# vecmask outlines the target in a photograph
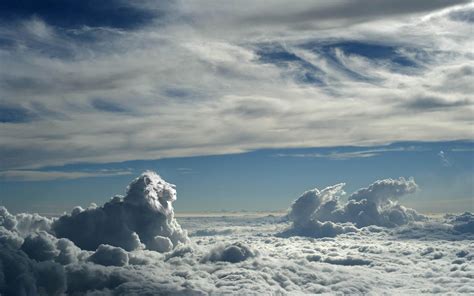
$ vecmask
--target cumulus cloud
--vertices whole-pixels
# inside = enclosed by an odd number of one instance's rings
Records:
[[[50,261],[38,262],[29,258],[25,253],[17,249],[11,248],[5,245],[0,245],[0,292],[5,295],[59,295],[66,291],[66,279],[63,266],[57,263]]]
[[[347,203],[343,203],[339,200],[345,193],[343,189],[344,183],[328,187],[320,191],[316,188],[306,192],[296,200],[292,204],[287,217],[292,221],[292,227],[283,233],[283,235],[298,235],[314,237],[333,237],[339,234],[357,231],[354,226],[361,227],[372,225],[376,225],[390,227],[397,226],[424,219],[423,215],[419,214],[414,210],[403,207],[396,202],[400,197],[415,192],[418,187],[413,179],[398,178],[400,179],[390,179],[378,180],[366,188],[361,188],[349,196]],[[350,224],[337,224],[332,222],[344,223]]]
[[[354,232],[358,229],[351,224],[344,224],[334,223],[330,221],[321,222],[316,220],[310,220],[300,224],[295,224],[287,230],[279,234],[281,236],[293,236],[295,235],[300,236],[304,236],[316,238],[329,237],[334,237],[340,234]]]
[[[152,233],[148,237],[153,240],[146,245],[147,249],[140,248],[131,250],[103,243],[90,250],[82,249],[69,239],[56,237],[54,225],[62,218],[48,219],[38,215],[24,214],[11,215],[5,208],[0,208],[0,294],[5,295],[237,295],[288,294],[421,294],[425,293],[472,294],[472,262],[474,254],[471,244],[473,237],[471,224],[473,215],[469,213],[413,222],[397,227],[372,226],[357,228],[353,224],[313,219],[316,213],[330,215],[333,203],[339,209],[345,209],[346,204],[367,201],[383,216],[383,209],[397,207],[392,201],[413,190],[414,180],[380,180],[348,197],[355,197],[346,203],[341,202],[343,183],[320,190],[309,190],[295,206],[291,222],[293,227],[288,235],[274,236],[277,230],[284,232],[288,222],[272,216],[252,217],[247,215],[227,217],[187,217],[180,220],[183,227],[192,230],[191,243],[174,245],[171,237]],[[159,183],[156,175],[147,172],[132,182],[128,194],[137,195],[129,202],[134,206],[167,217],[173,213],[172,202],[176,196],[171,184]],[[87,211],[105,209],[107,204],[101,207],[93,206],[86,210],[76,207],[68,217],[75,217]],[[125,203],[126,196],[110,202]],[[149,198],[145,200],[136,197],[140,194]],[[142,236],[136,231],[138,240],[142,243]],[[104,221],[92,220],[93,223],[108,223]],[[116,219],[124,219],[124,215],[117,215]],[[312,211],[304,211],[306,204]],[[122,211],[130,209],[124,205]],[[124,223],[131,227],[128,219]]]
[[[373,202],[378,206],[385,204],[389,200],[396,200],[400,197],[409,194],[414,193],[418,187],[414,180],[414,179],[405,180],[402,176],[400,179],[389,179],[379,180],[370,185],[368,188],[364,188],[360,189],[356,192],[349,196],[349,200],[360,201],[365,199],[369,202]]]
[[[128,264],[129,258],[127,252],[123,249],[119,247],[115,247],[108,245],[100,245],[96,251],[89,257],[89,261],[102,265],[107,266],[123,266]]]
[[[241,262],[249,258],[257,256],[255,251],[254,251],[244,244],[238,242],[233,244],[227,245],[220,245],[211,250],[207,255],[202,258],[203,262],[211,261],[212,262],[219,261],[223,261],[232,263],[236,263]]]
[[[453,225],[453,229],[458,232],[463,233],[474,233],[474,214],[473,214],[469,212],[465,212],[465,213],[458,215],[447,215],[446,218],[448,222],[449,223]]]
[[[52,236],[45,232],[41,232],[39,233],[30,235],[24,239],[24,241],[20,249],[25,252],[31,259],[38,261],[45,261],[53,259],[60,254],[56,247],[54,240]]]
[[[69,215],[62,216],[52,223],[52,231],[59,237],[67,238],[83,249],[94,250],[102,244],[107,244],[119,247],[129,251],[144,248],[150,248],[156,250],[167,251],[179,243],[184,243],[188,240],[187,232],[182,230],[175,218],[172,204],[176,199],[176,191],[174,185],[166,182],[154,172],[149,171],[136,178],[128,187],[126,197],[116,196],[100,207],[94,207],[84,210],[77,208]]]
[[[12,231],[22,237],[25,237],[29,235],[33,232],[40,231],[44,231],[49,232],[51,226],[52,220],[46,217],[44,217],[35,213],[34,214],[26,213],[20,213],[16,215],[10,214],[6,208],[0,205],[0,225],[10,231]]]

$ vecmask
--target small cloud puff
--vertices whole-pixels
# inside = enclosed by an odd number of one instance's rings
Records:
[[[255,257],[257,253],[249,247],[239,242],[228,245],[220,245],[216,247],[203,257],[202,262],[208,262],[223,261],[232,263],[236,263],[241,262],[251,257]]]
[[[108,245],[100,245],[96,251],[89,257],[89,261],[102,265],[107,266],[123,266],[128,264],[129,260],[128,254],[125,250],[121,248]]]

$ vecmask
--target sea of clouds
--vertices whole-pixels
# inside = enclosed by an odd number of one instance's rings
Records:
[[[181,217],[179,223],[174,214],[173,203],[176,199],[175,186],[165,181],[156,173],[147,171],[130,183],[126,196],[116,196],[102,206],[93,205],[86,209],[76,207],[69,213],[56,218],[49,218],[34,214],[10,214],[6,208],[0,206],[0,295],[206,295],[210,294],[275,295],[324,293],[329,294],[404,294],[438,293],[455,295],[474,293],[474,272],[472,266],[474,255],[474,215],[466,213],[460,215],[448,214],[443,217],[428,217],[399,204],[398,199],[417,190],[416,180],[400,178],[380,180],[347,196],[343,190],[343,184],[307,191],[294,201],[286,215]]]

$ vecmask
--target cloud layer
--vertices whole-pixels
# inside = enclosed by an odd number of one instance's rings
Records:
[[[472,261],[474,257],[472,224],[473,216],[470,212],[459,215],[448,214],[443,218],[427,218],[402,225],[356,227],[348,223],[318,221],[312,218],[319,208],[342,194],[342,183],[320,191],[316,189],[307,192],[292,205],[291,222],[275,216],[181,217],[179,222],[194,235],[188,240],[174,218],[172,204],[176,197],[175,187],[164,181],[156,173],[146,172],[130,183],[127,195],[123,198],[115,198],[101,207],[94,206],[86,210],[75,208],[71,214],[52,219],[29,213],[13,215],[0,206],[0,294],[5,295],[172,295],[217,295],[317,294],[383,294],[387,293],[406,294],[435,293],[472,294]],[[394,206],[389,200],[414,191],[417,187],[414,180],[381,180],[352,194],[348,203],[367,201],[379,207]],[[68,240],[57,233],[57,226],[72,218],[77,225],[67,228],[69,234],[83,234],[82,241],[73,235]],[[114,225],[111,236],[101,232],[98,237],[92,235],[87,223],[100,230],[107,225]],[[164,236],[171,229],[182,235],[183,243],[174,244],[174,235]],[[146,247],[125,249],[132,237]],[[275,235],[289,230],[288,226],[299,232],[289,236]],[[132,236],[134,221],[142,223],[142,227]],[[140,207],[142,218],[136,217],[135,207]],[[148,223],[154,226],[151,232],[138,231],[148,229]],[[117,207],[121,210],[117,216],[111,209]],[[159,219],[145,219],[150,213]],[[100,213],[103,219],[91,219]],[[91,244],[81,248],[85,240]],[[111,218],[121,223],[111,224]],[[300,224],[308,228],[294,228]]]
[[[58,13],[71,1],[48,1],[48,9],[34,1],[22,1],[23,7],[7,0],[0,27],[0,149],[2,170],[15,171],[76,162],[104,162],[237,152],[267,147],[298,147],[377,144],[405,140],[437,140],[472,139],[472,83],[471,22],[466,17],[473,7],[465,1],[341,1],[322,3],[303,1],[289,7],[286,2],[277,1],[271,6],[259,1],[243,2],[240,6],[213,1],[202,3],[140,1],[132,4],[114,0],[100,4],[82,1],[63,14]]]

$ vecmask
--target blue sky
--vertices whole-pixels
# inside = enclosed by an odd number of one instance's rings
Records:
[[[18,182],[8,181],[2,182],[2,203],[12,210],[26,209],[46,213],[60,213],[76,205],[87,206],[92,202],[101,203],[106,201],[115,194],[124,194],[126,185],[137,175],[146,170],[154,170],[159,172],[163,178],[177,185],[178,197],[176,204],[177,212],[232,211],[245,211],[285,210],[292,200],[299,196],[302,192],[316,187],[320,189],[337,183],[346,182],[345,191],[349,194],[379,179],[405,177],[414,177],[420,188],[418,192],[404,199],[402,203],[426,212],[447,212],[473,210],[474,152],[474,143],[465,141],[428,143],[418,142],[406,142],[374,147],[348,147],[285,149],[264,149],[246,153],[156,160],[140,160],[106,164],[81,164],[49,168],[45,171],[77,172],[97,171],[126,172],[121,176],[75,178],[71,180],[27,181]]]
[[[179,200],[176,209],[184,211],[249,210],[282,209],[303,190],[346,181],[348,192],[386,177],[414,176],[422,189],[412,201],[417,209],[431,211],[472,209],[472,177],[473,103],[472,2],[463,0],[378,1],[374,0],[300,1],[289,6],[287,1],[239,1],[237,6],[231,1],[124,1],[120,0],[94,1],[53,0],[20,2],[7,0],[0,5],[0,200],[13,211],[36,210],[44,213],[62,211],[74,205],[105,201],[113,194],[122,193],[129,180],[146,168],[156,170],[166,179],[178,185]]]

